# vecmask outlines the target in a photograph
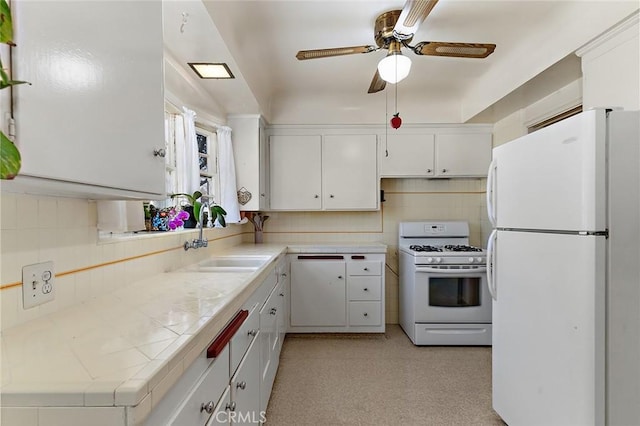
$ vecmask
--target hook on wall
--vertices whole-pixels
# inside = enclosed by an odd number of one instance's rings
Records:
[[[184,30],[187,23],[189,14],[186,12],[182,12],[182,21],[180,27],[180,32],[184,34]]]

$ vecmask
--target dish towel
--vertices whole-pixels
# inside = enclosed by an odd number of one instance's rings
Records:
[[[220,126],[217,130],[220,188],[219,205],[223,207],[227,213],[225,218],[227,223],[237,223],[241,221],[237,193],[235,166],[231,136],[231,128],[224,126]],[[216,220],[216,227],[218,225]]]

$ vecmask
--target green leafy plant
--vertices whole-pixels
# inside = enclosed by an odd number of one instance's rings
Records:
[[[183,197],[188,200],[189,204],[193,206],[194,215],[194,219],[198,221],[200,217],[200,212],[202,204],[199,200],[203,195],[200,191],[196,191],[192,194],[180,193],[172,194],[170,198]],[[212,215],[216,214],[211,220],[217,220],[222,227],[226,227],[226,222],[225,217],[227,213],[222,207],[214,203],[209,205],[209,209]]]
[[[18,174],[21,167],[21,156],[19,151],[13,142],[0,130],[0,179],[8,180],[13,178]],[[0,42],[12,46],[16,45],[12,42],[13,35],[13,29],[11,15],[9,6],[6,0],[0,0]],[[12,80],[4,67],[0,57],[0,89],[8,88],[15,85],[24,84],[31,84],[24,81]]]

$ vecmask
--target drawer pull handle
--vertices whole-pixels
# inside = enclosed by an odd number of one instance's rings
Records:
[[[258,330],[254,329],[252,329],[248,331],[248,335],[254,337],[258,334]]]
[[[277,311],[277,308],[271,308],[270,313],[272,315],[276,315]]]
[[[343,279],[343,277],[344,276],[340,275],[339,274],[338,279]]]
[[[366,292],[369,291],[368,288],[366,288],[362,289]]]
[[[364,317],[367,317],[368,315],[369,314],[365,312],[364,315]]]
[[[279,296],[284,297],[284,293],[279,293]]]
[[[341,255],[299,255],[297,256],[298,260],[343,260],[345,256]]]
[[[364,269],[364,271],[368,271],[369,270],[366,266]]]
[[[242,381],[242,382],[237,383],[236,387],[239,389],[244,390],[246,387],[246,381]]]
[[[215,405],[213,401],[209,401],[208,403],[202,403],[201,406],[200,412],[206,411],[208,414],[211,414],[214,410]]]
[[[216,358],[223,350],[248,316],[249,314],[248,310],[240,310],[222,331],[214,340],[212,344],[207,349],[207,358]]]
[[[225,407],[225,411],[229,411],[234,412],[236,408],[236,403],[235,401],[233,402],[227,403]]]

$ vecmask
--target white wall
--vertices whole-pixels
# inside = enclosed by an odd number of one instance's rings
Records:
[[[577,52],[582,58],[582,68],[584,76],[584,98],[583,103],[585,109],[597,107],[621,107],[628,110],[640,110],[640,60],[638,52],[640,52],[640,18],[638,12],[636,13],[590,43],[585,46]]]

